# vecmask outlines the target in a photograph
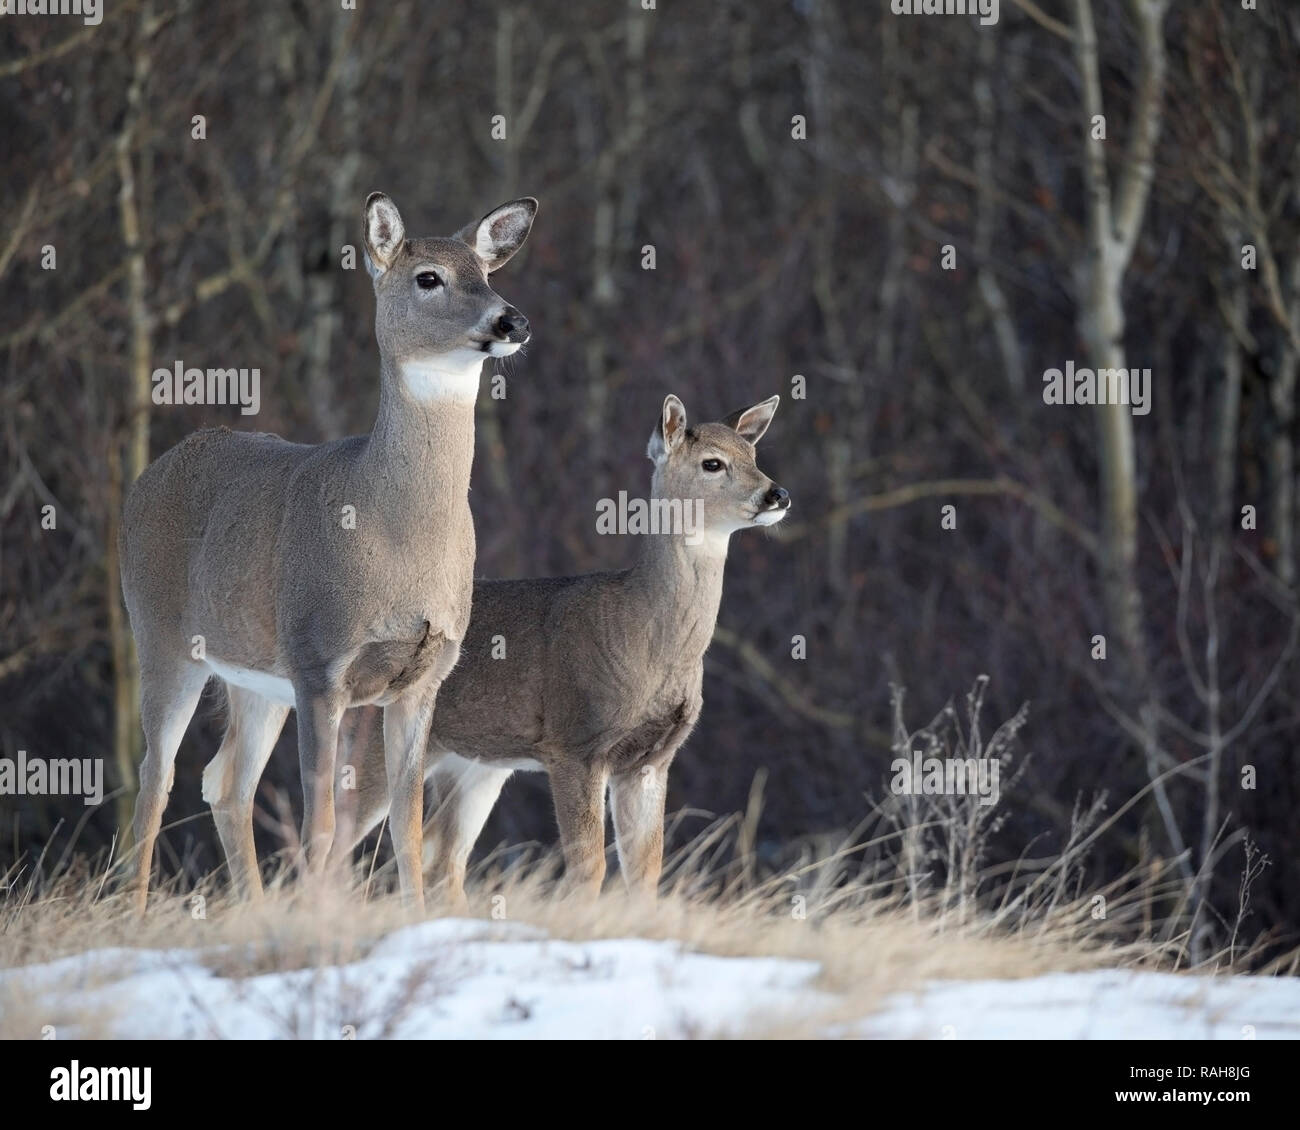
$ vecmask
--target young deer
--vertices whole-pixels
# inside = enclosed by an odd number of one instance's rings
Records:
[[[371,433],[314,446],[290,443],[274,435],[214,429],[197,432],[156,460],[136,482],[126,502],[120,540],[123,591],[139,653],[142,721],[147,743],[134,822],[137,853],[134,889],[139,910],[146,904],[153,848],[172,781],[177,750],[206,681],[215,674],[229,687],[228,733],[202,781],[235,879],[254,898],[262,892],[252,838],[252,802],[257,782],[291,707],[296,707],[305,803],[303,837],[310,872],[322,869],[334,838],[334,776],[339,720],[350,705],[383,705],[383,760],[393,801],[392,831],[402,889],[421,904],[422,753],[438,687],[455,662],[469,616],[476,543],[468,500],[478,382],[483,359],[511,355],[530,339],[527,319],[494,292],[486,280],[525,242],[538,204],[531,197],[507,203],[451,238],[407,239],[399,212],[388,196],[374,192],[365,203],[364,248],[376,296],[375,331],[381,354],[379,410]]]
[[[432,721],[425,764],[439,807],[431,825],[431,871],[451,902],[463,908],[466,859],[505,781],[516,770],[545,770],[550,778],[569,884],[590,896],[599,890],[605,871],[604,831],[605,789],[610,786],[620,871],[631,890],[653,894],[662,866],[664,805],[669,764],[700,716],[704,656],[712,638],[720,602],[728,539],[737,529],[775,524],[785,517],[791,498],[756,466],[754,446],[767,429],[779,401],[776,396],[718,422],[688,428],[682,401],[669,395],[649,444],[653,498],[700,502],[698,529],[645,535],[638,562],[629,569],[570,577],[476,582],[471,619],[457,666],[443,685]],[[362,740],[355,754],[357,839],[378,823],[388,806],[381,743]]]

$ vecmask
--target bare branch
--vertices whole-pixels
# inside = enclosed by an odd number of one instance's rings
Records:
[[[67,37],[55,45],[42,51],[0,65],[0,79],[8,78],[34,68],[52,59],[58,58],[84,44],[97,29],[95,26],[86,26],[81,30]]]
[[[1164,41],[1163,22],[1169,0],[1129,0],[1130,9],[1138,27],[1141,59],[1138,88],[1129,141],[1118,193],[1118,202],[1114,219],[1116,239],[1120,242],[1120,261],[1127,265],[1140,230],[1154,174],[1154,152],[1160,132],[1167,60]]]
[[[1031,0],[1011,0],[1014,5],[1042,27],[1067,41],[1073,42],[1075,38],[1075,31],[1067,24],[1049,15]]]
[[[1096,536],[1071,518],[1053,503],[1021,483],[1005,477],[991,479],[948,479],[908,484],[879,494],[865,496],[820,515],[816,525],[805,523],[783,532],[782,541],[789,541],[808,536],[816,526],[862,514],[902,506],[925,498],[947,496],[978,496],[1001,495],[1016,498],[1030,506],[1049,522],[1068,534],[1091,556],[1096,557],[1099,551]]]

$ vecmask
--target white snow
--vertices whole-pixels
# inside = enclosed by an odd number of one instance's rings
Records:
[[[1147,971],[1099,970],[1087,972],[1053,974],[1012,981],[937,982],[916,993],[897,994],[884,1008],[857,1026],[853,1034],[869,1037],[959,1039],[1218,1039],[1300,1039],[1300,978],[1180,975]]]
[[[239,977],[219,976],[208,966],[224,954],[189,950],[104,950],[0,973],[0,1010],[8,987],[16,978],[30,1013],[33,993],[56,1011],[107,1014],[109,1034],[119,1038],[375,1038],[630,1039],[742,1036],[766,1016],[799,1016],[827,1002],[810,984],[817,974],[817,963],[761,958],[722,958],[685,951],[678,943],[627,939],[575,943],[550,939],[541,931],[523,924],[447,919],[402,928],[378,942],[363,959],[344,965]]]
[[[336,966],[234,976],[223,971],[239,968],[237,950],[99,950],[43,964],[0,971],[0,1012],[11,989],[20,992],[26,1011],[90,1015],[117,1038],[566,1038],[629,1039],[738,1036],[761,1033],[768,1024],[816,1018],[844,1002],[816,986],[817,963],[773,958],[722,958],[689,951],[676,942],[630,939],[578,942],[554,940],[537,928],[515,923],[445,918],[400,929],[379,941],[359,960]],[[1107,970],[1004,981],[940,982],[889,998],[881,1010],[850,1025],[828,1027],[827,1034],[876,1038],[1223,1039],[1300,1037],[1300,978],[1215,977]],[[63,1024],[60,1037],[76,1037],[75,1025]]]

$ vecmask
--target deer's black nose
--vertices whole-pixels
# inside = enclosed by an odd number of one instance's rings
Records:
[[[790,505],[790,496],[787,490],[779,486],[774,486],[765,493],[764,500],[768,507],[787,509]]]
[[[507,307],[497,320],[496,325],[497,333],[512,340],[519,340],[527,336],[529,331],[529,324],[527,318],[514,307]]]

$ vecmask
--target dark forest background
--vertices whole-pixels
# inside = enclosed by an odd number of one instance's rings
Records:
[[[343,246],[359,247],[362,201],[375,188],[393,195],[412,235],[447,234],[509,197],[537,195],[542,206],[528,245],[495,282],[535,327],[526,357],[508,363],[506,400],[481,396],[473,494],[482,576],[564,573],[628,564],[633,545],[594,534],[595,500],[647,486],[646,441],[665,393],[677,392],[697,421],[782,393],[760,462],[794,497],[792,518],[773,534],[734,537],[717,639],[706,661],[705,714],[674,768],[668,808],[720,814],[745,808],[756,772],[766,772],[759,856],[775,859],[802,838],[858,826],[890,778],[890,683],[906,687],[908,720],[921,724],[988,674],[987,725],[1029,703],[1028,762],[993,842],[1000,857],[1048,855],[1066,842],[1076,798],[1144,796],[1092,850],[1094,881],[1155,867],[1177,880],[1164,911],[1192,916],[1207,946],[1232,928],[1249,841],[1272,860],[1252,889],[1249,928],[1292,943],[1300,914],[1295,442],[1300,330],[1300,7],[1279,1],[1003,0],[1000,21],[891,15],[887,0],[659,0],[576,0],[210,4],[106,0],[102,24],[32,15],[0,19],[0,755],[105,757],[117,799],[90,813],[77,800],[0,798],[0,866],[107,846],[128,805],[140,745],[130,644],[112,549],[123,489],[147,462],[197,426],[222,423],[314,442],[369,428],[379,391],[370,280],[339,265]],[[208,871],[221,860],[198,780],[221,735],[220,704],[206,698],[181,750],[161,855],[164,870]],[[261,411],[152,405],[149,374],[175,363],[261,368]],[[1152,412],[1044,404],[1042,373],[1070,362],[1152,369]],[[519,776],[508,786],[479,850],[555,836],[545,778]],[[263,787],[297,792],[296,733],[287,726]],[[678,821],[679,838],[700,830],[703,814]]]

